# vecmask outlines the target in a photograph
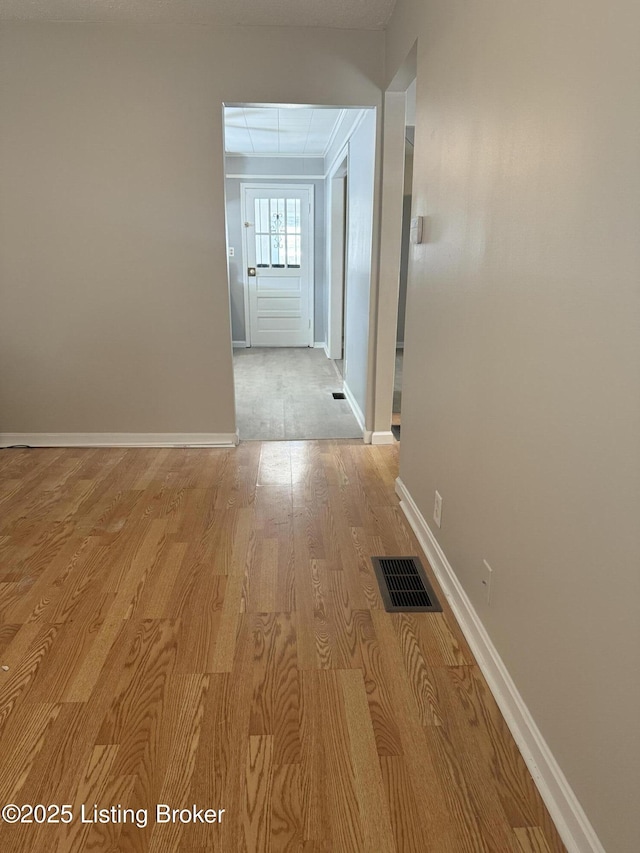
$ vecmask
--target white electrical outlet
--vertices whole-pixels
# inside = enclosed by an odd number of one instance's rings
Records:
[[[442,508],[442,497],[437,490],[435,493],[434,509],[433,514],[434,521],[438,528],[442,527],[441,526]]]
[[[233,247],[229,247],[228,250],[228,257],[234,257],[235,255],[235,248]]]
[[[482,583],[484,590],[486,603],[491,604],[492,581],[493,577],[493,571],[485,559],[483,561],[483,568]]]

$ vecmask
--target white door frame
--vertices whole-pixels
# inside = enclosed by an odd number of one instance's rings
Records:
[[[406,91],[397,92],[390,89],[384,94],[383,142],[382,159],[383,180],[380,210],[379,281],[377,305],[376,341],[374,359],[374,402],[372,444],[390,444],[395,441],[391,429],[394,385],[401,254],[404,187]]]
[[[248,221],[248,216],[245,206],[245,190],[261,189],[278,190],[304,189],[309,191],[310,197],[309,224],[309,245],[308,250],[310,291],[309,300],[310,325],[308,346],[313,348],[315,335],[315,200],[314,185],[292,181],[285,184],[281,181],[265,182],[240,182],[242,234],[243,289],[244,301],[245,337],[247,347],[251,346],[251,330],[249,306],[248,258],[247,229],[243,224]]]
[[[327,338],[327,356],[332,359],[339,359],[347,354],[343,339],[344,318],[343,314],[344,292],[346,285],[346,271],[344,263],[348,230],[347,225],[347,192],[344,192],[344,186],[336,187],[346,176],[348,181],[348,144],[336,159],[335,167],[329,172],[327,181],[328,195],[327,203],[328,213],[327,246],[328,246],[327,260],[329,292],[328,297]],[[334,193],[334,189],[339,189],[337,198]],[[341,233],[336,233],[336,229],[341,229]]]

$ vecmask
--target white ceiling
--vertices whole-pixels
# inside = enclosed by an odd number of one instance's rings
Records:
[[[225,151],[230,154],[295,155],[323,157],[345,111],[341,109],[288,107],[225,107]]]
[[[0,20],[105,21],[200,23],[219,25],[283,26],[299,26],[374,29],[383,29],[389,18],[396,0],[0,0]]]

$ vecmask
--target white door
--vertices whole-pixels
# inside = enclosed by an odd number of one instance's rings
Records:
[[[249,322],[249,342],[251,346],[298,347],[313,345],[312,311],[313,289],[313,256],[312,233],[313,186],[258,186],[244,185],[243,190],[243,203],[245,226],[245,251]]]

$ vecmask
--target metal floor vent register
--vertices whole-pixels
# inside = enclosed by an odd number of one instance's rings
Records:
[[[394,612],[441,612],[442,609],[427,578],[422,565],[418,557],[371,557],[377,577],[382,597],[387,611]]]
[[[334,399],[338,400],[342,400],[346,399],[346,397],[344,393],[340,392],[332,392],[332,395]]]

